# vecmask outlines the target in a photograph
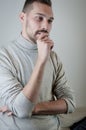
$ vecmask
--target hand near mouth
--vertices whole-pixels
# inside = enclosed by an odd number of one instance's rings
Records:
[[[54,45],[53,41],[49,38],[49,34],[42,32],[39,34],[38,34],[36,38],[37,38],[38,54],[39,59],[43,62],[46,62],[50,54],[50,52]]]

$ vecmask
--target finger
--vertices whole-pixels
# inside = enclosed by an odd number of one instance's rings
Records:
[[[5,108],[4,107],[0,107],[0,112],[3,112],[1,111]]]
[[[42,40],[47,42],[48,41],[50,41],[50,40],[49,36],[46,36],[41,39]]]
[[[49,41],[48,42],[48,43],[50,47],[51,50],[54,46],[54,44],[52,40],[51,40]]]
[[[1,108],[3,113],[8,111],[8,110],[7,106],[5,106]]]
[[[42,32],[41,34],[40,32],[39,36],[38,34],[36,38],[38,39],[36,40],[40,40],[45,39],[43,38],[50,36],[48,34]]]
[[[0,112],[2,112],[2,109],[0,107]]]
[[[8,110],[7,106],[4,106],[0,108],[0,112],[4,112],[8,111]]]
[[[7,112],[9,113],[6,115],[10,116],[14,113],[10,112]]]
[[[50,46],[54,46],[54,42],[53,41],[49,39],[42,40],[45,42]]]

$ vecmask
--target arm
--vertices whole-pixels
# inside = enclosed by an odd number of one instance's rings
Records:
[[[21,118],[31,116],[32,111],[35,104],[33,103],[36,103],[40,88],[41,82],[43,75],[44,68],[48,57],[50,53],[50,51],[52,44],[51,40],[49,40],[48,36],[45,40],[45,38],[42,39],[43,36],[40,36],[37,41],[38,47],[38,58],[36,64],[34,68],[31,76],[26,86],[24,88],[22,85],[17,79],[17,77],[15,77],[11,70],[15,69],[13,68],[12,67],[12,62],[10,58],[10,57],[7,56],[6,53],[1,52],[2,57],[0,57],[0,96],[4,102],[3,106],[4,105],[7,105],[8,109],[13,112],[13,114]],[[10,69],[11,68],[13,69]]]
[[[51,59],[54,61],[52,62],[54,65],[55,72],[56,76],[55,74],[55,79],[52,92],[53,92],[53,96],[54,94],[56,98],[55,101],[51,101],[38,103],[35,107],[33,111],[33,115],[37,115],[35,114],[41,115],[52,114],[50,115],[56,114],[69,113],[73,112],[75,108],[75,105],[73,92],[69,86],[68,85],[68,84],[65,74],[62,63],[61,62],[57,57],[58,56],[54,53],[55,54],[51,56]]]
[[[43,74],[45,65],[49,55],[50,55],[50,51],[52,46],[53,46],[53,42],[48,38],[48,36],[42,33],[37,39],[38,51],[38,58],[32,74],[30,79],[26,86],[24,87],[23,91],[22,91],[25,96],[31,101],[35,103],[36,103],[38,95],[39,95],[40,85],[42,81]]]
[[[56,73],[55,77],[55,81],[53,87],[53,91],[52,89],[54,96],[55,94],[56,100],[62,99],[66,102],[67,106],[67,111],[65,112],[69,113],[73,112],[75,109],[75,104],[74,93],[72,89],[70,87],[67,80],[65,71],[64,70],[63,65],[58,56],[54,53],[53,61],[54,60],[53,62],[55,66],[55,73]]]
[[[43,102],[37,104],[35,107],[33,111],[33,115],[53,115],[65,113],[67,112],[67,103],[64,101],[66,100],[60,99],[57,101]]]

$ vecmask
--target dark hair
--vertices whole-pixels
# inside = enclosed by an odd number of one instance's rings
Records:
[[[30,5],[34,2],[37,2],[45,4],[51,7],[52,5],[51,0],[26,0],[23,7],[22,12],[26,12],[28,5]]]

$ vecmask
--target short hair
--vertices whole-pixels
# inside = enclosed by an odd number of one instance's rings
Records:
[[[24,12],[25,13],[27,9],[28,6],[35,2],[39,2],[40,3],[45,4],[51,7],[52,5],[52,4],[51,0],[26,0],[23,7],[22,12]]]

